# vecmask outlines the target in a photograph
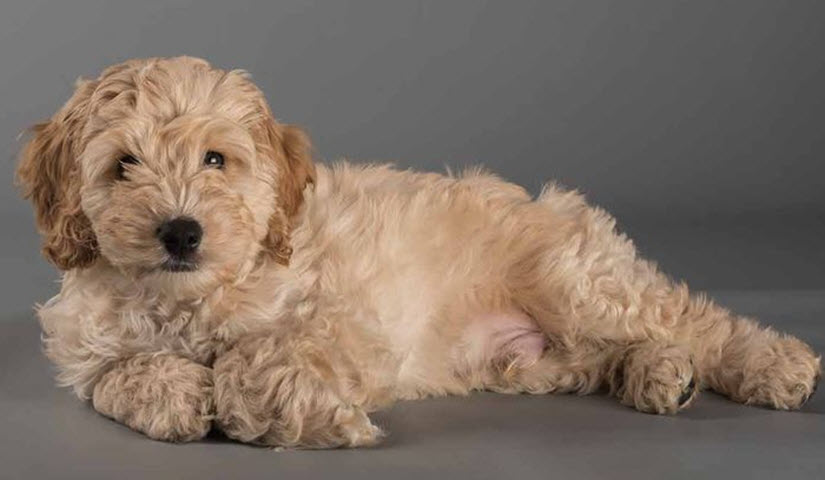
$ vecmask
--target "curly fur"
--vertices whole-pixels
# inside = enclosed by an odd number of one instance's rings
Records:
[[[673,413],[691,404],[699,388],[710,388],[739,402],[785,409],[799,408],[815,390],[821,360],[806,344],[727,311],[659,272],[654,264],[638,257],[631,241],[616,231],[614,219],[576,193],[549,184],[536,200],[519,187],[476,168],[456,176],[399,171],[385,165],[313,164],[309,139],[300,129],[275,121],[262,94],[242,71],[223,71],[195,58],[132,60],[105,70],[96,80],[81,81],[71,100],[50,120],[35,127],[17,170],[24,195],[33,201],[46,257],[65,272],[60,294],[38,309],[47,356],[58,366],[58,382],[91,401],[98,411],[154,438],[181,442],[203,437],[212,425],[241,441],[271,445],[318,447],[371,445],[382,436],[366,414],[399,400],[485,389],[509,393],[594,392],[604,387],[622,402],[644,412]],[[154,233],[160,222],[182,214],[199,221],[204,232],[196,271],[172,273],[161,268],[167,255]],[[204,168],[200,160],[207,150],[220,151],[227,158],[224,170]],[[118,159],[125,154],[139,159],[118,178]]]
[[[114,364],[95,386],[93,397],[94,408],[99,412],[144,433],[151,438],[170,441],[186,441],[201,438],[210,430],[214,410],[213,391],[213,373],[211,369],[185,358],[169,354],[152,354],[142,353]]]

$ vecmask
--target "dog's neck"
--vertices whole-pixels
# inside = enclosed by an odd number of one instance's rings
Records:
[[[75,270],[71,274],[90,279],[96,279],[113,293],[114,298],[128,299],[133,298],[152,299],[152,303],[159,306],[174,306],[178,308],[188,305],[199,305],[218,297],[229,295],[245,289],[245,285],[258,276],[260,271],[270,268],[273,262],[263,256],[259,255],[254,259],[244,262],[231,270],[187,273],[131,271],[116,267],[104,257],[99,257],[93,265],[81,270]]]

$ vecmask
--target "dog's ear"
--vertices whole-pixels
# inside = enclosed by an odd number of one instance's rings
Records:
[[[316,173],[312,157],[312,147],[308,135],[299,127],[292,125],[272,125],[270,131],[280,144],[285,161],[280,166],[282,171],[279,183],[279,199],[288,218],[296,214],[303,202],[303,192],[307,185],[315,183]]]
[[[278,206],[269,223],[269,232],[263,243],[265,251],[279,263],[287,266],[292,252],[290,244],[290,224],[293,217],[299,210],[303,202],[303,193],[307,185],[315,183],[316,173],[312,158],[312,148],[308,136],[298,126],[278,124],[267,110],[264,122],[265,140],[264,154],[274,163],[277,177],[275,186]]]
[[[32,201],[35,211],[37,227],[43,236],[42,251],[45,257],[60,269],[65,270],[87,266],[93,262],[97,255],[97,244],[90,222],[80,208],[80,168],[77,157],[80,152],[79,139],[86,120],[91,96],[95,88],[96,82],[80,80],[69,101],[48,121],[36,125],[31,128],[32,137],[23,150],[16,174],[17,181],[22,187],[24,197]]]

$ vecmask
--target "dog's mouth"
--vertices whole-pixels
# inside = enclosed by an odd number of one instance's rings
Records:
[[[179,259],[169,259],[162,263],[161,268],[163,271],[170,272],[191,272],[197,270],[198,266],[197,262],[191,260]]]

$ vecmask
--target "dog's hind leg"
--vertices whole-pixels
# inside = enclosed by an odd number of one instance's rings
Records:
[[[679,320],[677,331],[689,343],[698,367],[702,383],[738,402],[785,410],[800,408],[814,392],[821,372],[820,359],[808,345],[798,339],[762,326],[750,319],[738,316],[700,296],[692,299]]]
[[[689,350],[685,347],[657,342],[640,342],[629,345],[623,345],[610,342],[596,342],[582,341],[575,349],[566,349],[550,345],[539,358],[532,361],[522,356],[510,355],[501,357],[491,363],[485,388],[504,393],[575,393],[584,396],[605,387],[624,404],[648,413],[674,413],[690,404],[697,390],[693,366]]]
[[[675,283],[659,271],[653,263],[638,258],[632,242],[615,231],[615,221],[602,210],[590,207],[577,194],[560,192],[551,188],[524,213],[520,236],[511,251],[520,248],[523,256],[512,267],[508,281],[516,304],[531,316],[553,342],[572,352],[588,344],[606,345],[611,344],[625,347],[623,374],[625,384],[622,400],[646,411],[674,411],[671,401],[665,401],[666,407],[645,408],[642,402],[630,399],[644,397],[628,390],[632,384],[644,385],[646,375],[668,362],[672,364],[668,391],[679,392],[687,378],[682,372],[696,369],[696,381],[739,402],[764,405],[780,409],[799,408],[812,393],[820,372],[820,361],[809,346],[795,338],[779,334],[748,319],[732,314],[702,296],[691,296],[686,285]]]
[[[582,395],[593,393],[600,389],[609,379],[614,361],[620,353],[618,349],[611,347],[601,348],[595,344],[584,343],[574,350],[567,350],[550,344],[537,358],[528,358],[510,351],[493,359],[489,364],[483,384],[483,388],[501,393],[527,393],[536,394],[559,393],[576,393]]]

